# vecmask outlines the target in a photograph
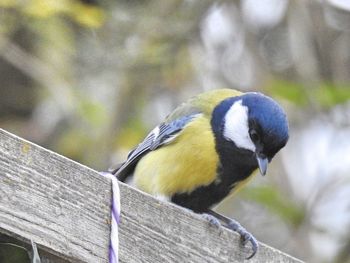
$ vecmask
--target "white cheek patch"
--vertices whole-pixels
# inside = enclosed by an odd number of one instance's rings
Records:
[[[224,131],[223,134],[225,138],[234,142],[237,147],[246,149],[255,152],[256,148],[249,135],[248,116],[248,108],[242,105],[242,100],[241,100],[234,103],[231,107],[226,114],[225,119]]]

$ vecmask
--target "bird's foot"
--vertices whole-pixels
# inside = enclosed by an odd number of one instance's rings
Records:
[[[244,247],[249,241],[251,243],[253,252],[252,253],[249,257],[245,258],[247,259],[251,259],[257,252],[259,246],[258,243],[257,239],[242,226],[241,227],[240,223],[232,219],[230,219],[230,220],[227,224],[227,228],[228,228],[238,233],[241,237],[241,239]]]
[[[212,210],[209,210],[208,213],[218,219],[224,222],[225,224],[224,226],[238,233],[241,237],[242,242],[244,247],[249,241],[251,243],[252,249],[252,254],[246,259],[251,259],[257,252],[259,246],[257,241],[256,238],[243,227],[240,224],[240,223],[232,219]]]
[[[221,224],[219,220],[214,216],[206,213],[202,213],[204,214],[201,214],[202,218],[208,222],[210,226],[212,226],[218,228],[222,225]]]

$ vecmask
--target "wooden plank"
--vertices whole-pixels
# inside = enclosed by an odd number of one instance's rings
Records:
[[[27,241],[32,238],[41,249],[72,262],[107,262],[109,233],[110,197],[110,182],[91,169],[31,143],[0,129],[0,232]],[[198,215],[169,203],[162,202],[120,183],[122,204],[122,217],[120,231],[120,262],[130,263],[143,262],[159,263],[168,262],[210,262],[214,263],[241,262],[250,253],[250,249],[241,247],[239,243],[239,236],[231,231],[224,229],[211,227]],[[250,262],[302,262],[296,259],[261,243],[259,252]]]
[[[0,230],[6,234],[21,237],[26,240],[32,239],[41,247],[64,258],[92,262],[107,262],[107,255],[109,241],[108,237],[109,227],[108,223],[110,215],[109,207],[110,203],[110,183],[104,178],[94,171],[68,159],[1,130],[0,135]]]

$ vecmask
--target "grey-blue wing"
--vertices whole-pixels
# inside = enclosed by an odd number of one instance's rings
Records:
[[[198,113],[185,116],[183,116],[169,122],[165,122],[154,128],[138,146],[128,154],[127,160],[117,168],[111,169],[109,171],[117,176],[120,181],[124,181],[133,171],[138,161],[146,154],[150,151],[152,151],[164,145],[171,143],[186,125],[199,115]]]

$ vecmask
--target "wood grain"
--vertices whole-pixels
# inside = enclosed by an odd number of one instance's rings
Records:
[[[108,254],[111,187],[109,180],[89,168],[20,138],[0,129],[0,232],[25,241],[32,239],[42,250],[72,262],[107,262]],[[250,252],[250,247],[244,248],[240,245],[238,235],[226,229],[211,227],[198,215],[169,203],[164,203],[121,183],[122,217],[120,229],[120,262],[133,263],[196,262],[200,263],[242,262]],[[255,257],[247,262],[302,262],[294,258],[261,243],[259,251]]]

